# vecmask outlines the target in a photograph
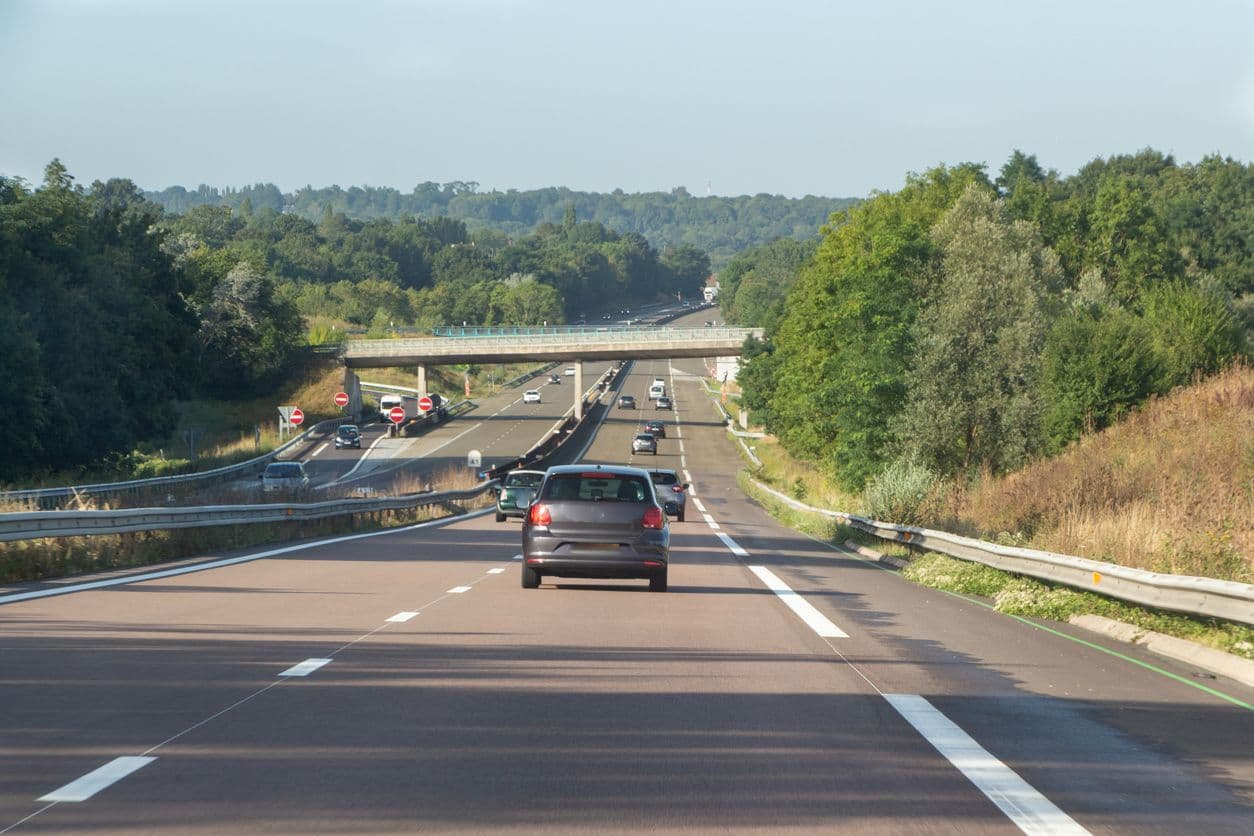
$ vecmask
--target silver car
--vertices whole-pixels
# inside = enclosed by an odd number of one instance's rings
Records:
[[[544,471],[534,470],[514,470],[507,474],[501,486],[497,499],[496,522],[502,522],[508,517],[514,516],[521,517],[526,516],[527,509],[535,495],[544,477]]]
[[[569,465],[550,468],[524,520],[522,531],[523,554],[522,586],[530,590],[539,586],[544,576],[587,578],[648,578],[650,591],[663,592],[668,588],[669,526],[649,473],[639,468],[614,465]]]
[[[632,442],[632,454],[648,452],[657,456],[657,441],[656,437],[648,433],[643,433],[635,436]]]
[[[675,516],[678,522],[684,522],[686,514],[686,500],[689,483],[681,482],[675,470],[671,469],[652,469],[648,471],[652,479],[661,502],[666,513]]]
[[[264,492],[297,491],[307,488],[310,482],[302,462],[292,461],[288,462],[271,462],[259,477],[262,482],[262,488]]]

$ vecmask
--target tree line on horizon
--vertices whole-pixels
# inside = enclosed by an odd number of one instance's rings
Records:
[[[0,456],[0,481],[94,466],[139,444],[167,439],[174,428],[174,402],[194,396],[243,401],[271,391],[293,372],[308,346],[342,340],[350,330],[373,336],[464,321],[493,325],[559,324],[616,304],[626,306],[699,293],[710,270],[709,256],[688,244],[657,251],[640,234],[618,234],[595,222],[579,222],[569,206],[558,224],[543,223],[533,234],[516,239],[490,230],[470,231],[464,222],[446,217],[356,220],[326,208],[317,223],[273,208],[197,206],[180,215],[168,214],[124,178],[78,186],[60,160],[52,161],[39,188],[0,175],[0,401],[5,402],[7,441]]]
[[[979,164],[941,166],[911,177],[902,191],[880,194],[833,217],[816,242],[778,240],[733,258],[721,273],[720,305],[728,322],[766,327],[765,341],[749,341],[740,378],[745,403],[792,454],[819,464],[846,489],[895,498],[894,521],[910,522],[911,509],[934,487],[988,473],[1001,474],[1064,448],[1086,431],[1103,429],[1149,398],[1249,356],[1254,325],[1254,166],[1215,156],[1187,165],[1149,148],[1136,154],[1095,160],[1068,178],[1042,168],[1035,157],[1016,151],[994,178]]]
[[[738,253],[780,237],[810,239],[831,214],[857,204],[857,199],[808,196],[796,198],[765,194],[734,196],[694,196],[681,186],[667,192],[627,193],[618,188],[608,193],[583,192],[561,187],[528,190],[480,191],[478,182],[455,181],[448,183],[421,182],[408,194],[389,187],[353,186],[304,187],[287,194],[270,182],[222,189],[206,185],[190,190],[178,185],[144,194],[173,214],[183,214],[201,205],[292,213],[317,223],[327,210],[357,220],[449,217],[465,222],[471,231],[496,231],[514,238],[528,236],[546,224],[560,225],[570,207],[581,220],[598,224],[620,235],[640,235],[658,251],[688,245],[706,252],[717,268]]]

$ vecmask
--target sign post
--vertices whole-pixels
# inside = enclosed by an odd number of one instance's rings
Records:
[[[299,409],[295,406],[279,406],[278,411],[280,415],[280,421],[279,430],[280,442],[285,437],[286,433],[290,431],[293,425],[290,420],[293,413]]]

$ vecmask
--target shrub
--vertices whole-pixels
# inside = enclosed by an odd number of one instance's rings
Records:
[[[863,492],[863,501],[866,512],[874,519],[908,525],[921,525],[934,511],[934,506],[940,490],[939,478],[932,470],[909,459],[902,458],[893,462],[871,480]]]

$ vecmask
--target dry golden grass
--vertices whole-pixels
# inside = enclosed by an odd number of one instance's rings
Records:
[[[958,527],[1026,542],[1035,547],[1163,572],[1199,575],[1254,582],[1254,369],[1244,364],[1148,403],[1120,424],[1084,438],[1057,457],[1037,462],[1003,478],[984,477],[966,490],[953,492],[950,510]]]

